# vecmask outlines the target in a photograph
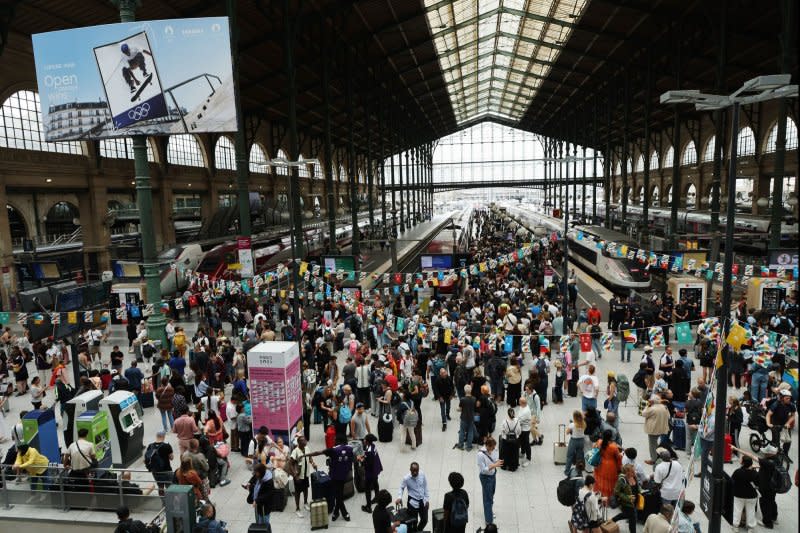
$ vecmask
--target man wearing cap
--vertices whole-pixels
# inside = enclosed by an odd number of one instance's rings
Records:
[[[791,444],[790,432],[795,423],[796,409],[793,404],[791,391],[787,389],[781,389],[777,400],[769,408],[766,415],[766,424],[772,431],[772,442],[776,447],[781,445],[781,433],[784,432],[784,439],[783,448],[784,452],[788,454]],[[785,435],[789,433],[789,438]]]
[[[684,486],[684,477],[683,468],[680,462],[672,456],[670,452],[664,448],[658,448],[658,456],[661,461],[655,468],[652,478],[654,482],[660,486],[660,494],[662,502],[674,505],[678,499]]]

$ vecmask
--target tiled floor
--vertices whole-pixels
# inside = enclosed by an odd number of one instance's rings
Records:
[[[552,459],[552,445],[558,423],[567,423],[571,412],[581,404],[578,398],[567,398],[565,404],[558,406],[551,404],[544,409],[543,429],[545,436],[544,446],[533,448],[533,463],[512,473],[500,470],[495,501],[496,522],[502,532],[518,531],[523,532],[565,531],[569,510],[558,503],[555,489],[562,476],[563,467],[554,465]],[[476,464],[476,454],[452,449],[457,433],[457,414],[446,432],[442,432],[437,404],[429,398],[423,402],[423,444],[413,451],[401,445],[398,430],[393,443],[379,444],[384,471],[380,478],[381,486],[394,494],[411,461],[417,461],[428,478],[431,496],[431,509],[441,507],[444,493],[448,491],[447,476],[452,471],[460,471],[466,479],[465,487],[471,498],[469,532],[483,526],[481,496]],[[245,502],[246,492],[240,487],[250,476],[239,454],[234,454],[231,477],[234,483],[213,490],[211,499],[217,506],[219,516],[228,522],[230,533],[246,531],[254,512]],[[621,431],[625,446],[633,446],[640,450],[640,457],[646,456],[647,443],[642,420],[637,414],[634,401],[621,408]],[[372,532],[371,517],[360,510],[365,497],[358,493],[346,503],[353,519],[348,524],[341,519],[330,526],[329,531]],[[778,496],[780,524],[775,531],[798,532],[797,488],[793,487],[788,494]],[[294,513],[294,504],[291,500],[285,512],[272,514],[273,532],[309,531],[309,517],[299,518]],[[598,362],[598,376],[604,376],[609,369],[632,377],[634,363],[620,363],[613,352]],[[145,410],[146,443],[160,426],[160,417],[154,408]],[[8,421],[15,420],[20,409],[30,407],[26,396],[11,400],[12,413],[6,415]],[[109,523],[115,522],[112,516],[95,513],[78,512],[74,514],[76,520],[90,521],[107,519]],[[323,444],[321,426],[316,424],[312,429],[311,449],[319,450]],[[700,479],[693,479],[688,489],[688,498],[698,503]],[[64,518],[58,511],[37,511],[36,516]],[[111,341],[122,341],[125,332],[117,326]],[[31,511],[17,505],[11,513],[31,516]],[[708,524],[698,508],[696,512],[705,532]],[[741,440],[745,443],[749,430],[745,429]],[[796,431],[793,455],[797,454]],[[735,465],[726,465],[726,470],[731,472]],[[376,419],[371,419],[374,432]],[[681,453],[681,459],[685,464],[685,454]],[[725,523],[722,531],[730,531]],[[106,355],[110,348],[103,348]]]

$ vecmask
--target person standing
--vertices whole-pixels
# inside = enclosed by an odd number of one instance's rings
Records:
[[[573,419],[566,431],[571,437],[568,444],[566,461],[564,471],[564,476],[569,476],[571,468],[573,464],[583,460],[584,454],[585,435],[586,423],[582,412],[577,410],[573,412]]]
[[[619,507],[619,513],[611,518],[614,522],[625,519],[628,523],[629,533],[636,533],[637,515],[637,499],[639,498],[640,488],[638,482],[635,464],[629,463],[623,466],[614,488],[614,494]]]
[[[531,458],[531,444],[530,440],[532,428],[532,414],[530,409],[527,404],[527,400],[524,396],[519,399],[519,405],[516,417],[519,423],[521,432],[519,436],[520,450],[520,454],[524,456],[525,460],[521,466],[526,467],[530,464]]]
[[[161,415],[163,430],[166,432],[171,430],[174,423],[174,419],[172,411],[172,404],[175,392],[167,377],[162,377],[161,384],[156,390],[157,407]]]
[[[372,503],[376,501],[373,497],[373,492],[376,499],[379,489],[378,478],[383,469],[379,454],[375,443],[378,441],[376,435],[369,433],[364,440],[364,453],[361,460],[364,462],[364,468],[365,480],[364,491],[366,499],[366,503],[362,508],[363,512],[372,513]]]
[[[648,437],[650,456],[650,460],[644,463],[653,465],[657,457],[657,450],[660,437],[669,433],[669,423],[670,415],[666,406],[662,403],[661,398],[655,394],[648,400],[648,406],[642,412],[645,422],[644,429]]]
[[[361,402],[355,404],[355,411],[352,416],[350,422],[350,439],[363,440],[371,431],[368,416],[365,409],[365,405]]]
[[[255,512],[256,523],[261,524],[269,524],[272,505],[272,494],[274,490],[274,483],[272,473],[264,464],[259,463],[254,466],[253,475],[246,486],[248,491],[247,502],[254,508]]]
[[[172,446],[165,441],[166,432],[162,431],[157,431],[155,441],[149,444],[145,451],[145,467],[151,472],[158,487],[159,495],[163,496],[172,479],[171,461],[174,459],[174,452]]]
[[[599,389],[599,381],[595,373],[596,370],[594,364],[588,364],[588,373],[580,377],[578,384],[582,397],[582,411],[586,412],[590,409],[597,409],[597,396]]]
[[[407,509],[418,518],[418,522],[417,529],[423,532],[428,522],[428,515],[430,496],[427,479],[424,473],[420,471],[419,463],[413,461],[410,465],[410,473],[405,475],[400,485],[395,503],[399,505],[402,503],[402,497],[405,490],[407,493]]]
[[[173,425],[173,432],[178,436],[179,442],[179,451],[182,456],[189,448],[190,443],[196,433],[200,433],[195,420],[189,413],[188,407],[184,407],[182,413],[175,421]]]
[[[452,490],[445,494],[443,504],[445,531],[448,533],[465,533],[467,523],[469,516],[469,497],[467,492],[463,488],[465,480],[463,476],[458,472],[451,472],[447,478]]]
[[[464,395],[459,402],[459,407],[461,411],[460,420],[460,424],[458,440],[456,447],[462,450],[472,451],[475,423],[474,419],[477,405],[477,399],[471,394],[473,388],[469,385],[464,385]]]
[[[599,465],[595,466],[594,476],[596,480],[596,488],[605,498],[610,498],[614,491],[616,482],[621,470],[622,455],[617,445],[613,440],[613,433],[610,428],[602,432],[602,438],[594,446],[599,449],[601,459]]]
[[[128,381],[131,391],[139,395],[141,392],[142,381],[144,380],[144,375],[141,370],[137,366],[137,361],[133,360],[129,368],[125,370],[124,375],[125,379]]]
[[[312,459],[306,457],[307,443],[305,436],[301,435],[297,439],[297,445],[291,452],[290,458],[294,460],[297,466],[296,473],[293,478],[295,491],[294,495],[296,506],[296,515],[300,518],[304,517],[300,507],[300,497],[303,496],[304,502],[304,509],[309,512],[308,495],[310,471],[308,466],[317,467]]]
[[[69,477],[73,479],[84,480],[76,482],[83,485],[82,490],[89,491],[89,475],[92,470],[92,463],[96,461],[94,445],[86,440],[90,431],[86,428],[82,428],[78,430],[78,439],[71,444],[67,450],[70,460],[70,472]]]
[[[446,431],[447,427],[447,423],[450,419],[451,401],[454,395],[454,390],[452,378],[448,374],[446,368],[440,368],[438,374],[433,380],[433,391],[434,397],[439,403],[442,426],[442,432]]]
[[[684,472],[681,463],[666,449],[660,448],[659,455],[661,461],[655,468],[652,478],[654,482],[660,486],[660,494],[662,502],[674,505],[677,501],[684,486]]]
[[[355,456],[352,447],[348,445],[346,436],[339,433],[336,437],[336,446],[318,452],[314,452],[306,455],[311,457],[325,454],[330,460],[330,476],[334,494],[334,503],[332,511],[332,521],[336,521],[340,514],[347,522],[351,519],[344,502],[344,486],[353,470],[353,463]]]
[[[497,469],[503,465],[503,461],[499,459],[499,454],[496,448],[497,444],[494,438],[490,436],[486,440],[483,447],[480,450],[477,456],[477,462],[479,470],[479,477],[482,489],[482,496],[484,512],[484,520],[487,525],[494,523],[493,503],[496,486],[496,479]]]
[[[745,514],[745,522],[748,533],[753,531],[757,523],[756,516],[756,506],[758,499],[758,494],[757,489],[759,481],[759,474],[757,470],[753,468],[753,459],[748,455],[742,455],[740,462],[741,466],[733,472],[731,477],[732,483],[732,489],[734,501],[733,506],[733,517],[734,531],[739,531],[738,525],[740,524],[743,511]]]

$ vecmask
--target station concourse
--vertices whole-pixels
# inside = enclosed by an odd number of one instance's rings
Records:
[[[757,430],[743,424],[732,463],[720,460],[730,428],[729,397],[740,400],[763,380],[766,409],[788,389],[797,406],[798,151],[797,6],[795,2],[552,0],[298,0],[264,1],[95,0],[50,2],[11,0],[0,5],[0,204],[7,207],[0,217],[0,389],[7,390],[0,415],[0,460],[15,449],[12,430],[32,405],[31,379],[48,380],[58,359],[66,380],[83,393],[113,373],[118,345],[123,363],[115,382],[138,360],[145,384],[133,397],[142,409],[124,424],[143,424],[145,447],[163,425],[158,405],[151,406],[161,367],[170,367],[177,327],[186,332],[185,367],[232,398],[235,378],[234,352],[245,354],[257,337],[297,341],[301,360],[318,369],[304,399],[308,418],[318,386],[343,384],[351,333],[380,368],[395,368],[407,390],[414,365],[432,390],[435,378],[425,376],[426,360],[453,353],[448,380],[473,346],[499,408],[491,434],[499,441],[516,377],[489,379],[495,351],[505,366],[520,355],[522,389],[542,349],[552,390],[558,359],[584,376],[589,362],[596,366],[598,411],[603,415],[609,375],[631,379],[631,398],[617,407],[622,448],[637,448],[641,464],[652,454],[638,395],[667,394],[649,382],[641,393],[632,381],[647,345],[653,346],[656,369],[668,343],[694,360],[690,389],[705,381],[716,401],[705,408],[704,477],[685,476],[685,498],[697,506],[690,518],[704,532],[733,531],[722,488],[747,453],[764,458]],[[237,127],[219,131],[196,130],[178,87],[198,88],[193,77],[158,93],[172,99],[164,121],[174,120],[172,133],[117,135],[109,102],[80,98],[86,79],[49,76],[35,65],[34,41],[40,33],[126,22],[151,33],[158,19],[196,25],[197,34],[220,31],[204,17],[229,17],[231,98],[216,92],[212,72],[196,78],[212,87],[197,118],[229,105]],[[560,426],[586,405],[586,391],[543,407],[538,423],[544,445],[533,447],[529,463],[515,471],[497,470],[493,517],[487,517],[476,452],[459,451],[458,399],[444,428],[435,391],[415,400],[422,419],[420,445],[410,449],[398,419],[392,442],[377,442],[383,468],[378,483],[395,498],[413,460],[427,477],[430,500],[425,531],[435,529],[432,511],[443,506],[451,472],[461,472],[470,499],[468,532],[495,522],[500,531],[566,531],[573,511],[556,497],[565,467],[552,461]],[[121,480],[123,471],[148,494],[89,497],[64,492],[70,469],[51,457],[46,492],[9,479],[0,486],[0,528],[113,530],[120,503],[143,523],[161,522],[166,511],[143,458],[108,471]],[[209,499],[229,532],[245,531],[257,520],[244,488],[253,472],[238,451],[230,454],[229,484],[213,486]],[[794,422],[763,438],[788,447],[792,488],[776,496],[777,521],[760,505],[754,531],[797,531],[797,430]],[[346,500],[351,522],[330,509],[329,530],[374,532],[372,516],[362,511],[363,492]],[[289,497],[285,509],[269,516],[273,531],[310,530],[310,513]],[[56,384],[43,383],[45,410],[52,406],[59,431],[54,446],[66,454],[74,433],[60,410]],[[325,423],[310,423],[309,449],[325,449]],[[320,346],[329,344],[338,370],[325,378]],[[45,102],[41,96],[74,83],[73,99]],[[675,445],[677,462],[688,471],[690,445]],[[684,402],[669,398],[670,432],[675,424]],[[225,361],[217,378],[208,353],[218,348]],[[167,359],[160,367],[141,358],[150,348]],[[179,467],[177,435],[166,433],[175,454],[169,470]],[[590,308],[602,317],[595,332],[586,321]],[[704,363],[720,338],[720,354],[711,367]],[[173,42],[171,25],[153,43]],[[403,353],[414,355],[403,380]],[[631,343],[630,364],[617,356]],[[185,63],[200,68],[201,57],[185,57]],[[368,417],[372,433],[378,433],[378,417]],[[174,384],[197,390],[181,376]],[[742,329],[744,344],[729,340]],[[609,507],[602,521],[620,513]]]

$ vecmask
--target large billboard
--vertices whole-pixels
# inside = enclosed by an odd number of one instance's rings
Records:
[[[45,137],[47,141],[79,140],[148,135],[233,131],[237,129],[228,21],[227,17],[146,21],[95,26],[32,35]]]

